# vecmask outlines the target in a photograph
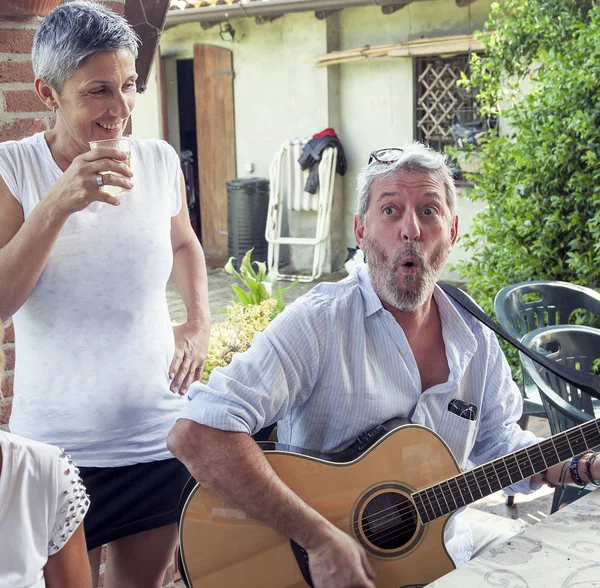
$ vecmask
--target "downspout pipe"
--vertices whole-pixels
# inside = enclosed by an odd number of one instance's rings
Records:
[[[182,10],[168,10],[166,18],[165,28],[189,22],[219,22],[241,18],[264,16],[277,16],[282,14],[295,12],[337,10],[348,8],[364,6],[387,6],[391,5],[404,6],[420,0],[261,0],[263,1],[253,0],[249,2],[229,4],[222,4],[200,8],[193,8]]]

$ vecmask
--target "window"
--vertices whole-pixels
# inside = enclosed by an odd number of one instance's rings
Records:
[[[433,149],[443,150],[445,146],[454,144],[452,132],[452,127],[455,122],[466,123],[474,121],[479,118],[474,98],[468,90],[457,87],[456,83],[462,70],[469,76],[469,63],[470,53],[446,58],[438,57],[428,57],[416,58],[416,136],[417,140],[428,143]]]

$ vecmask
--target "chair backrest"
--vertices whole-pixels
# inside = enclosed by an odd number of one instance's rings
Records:
[[[298,163],[299,158],[307,141],[306,139],[295,139],[286,143],[283,148],[285,152],[282,171],[284,182],[287,192],[286,197],[288,209],[293,210],[317,210],[318,204],[318,194],[308,194],[304,189],[309,174],[309,170],[303,170]]]
[[[271,184],[282,190],[282,195],[287,204],[288,210],[303,211],[317,211],[324,206],[324,201],[331,198],[330,176],[335,176],[335,172],[337,157],[337,148],[329,147],[324,150],[318,166],[319,172],[319,185],[315,194],[308,193],[304,189],[309,175],[310,169],[303,170],[298,162],[308,139],[293,139],[284,143],[270,167]]]
[[[548,417],[551,433],[555,434],[594,418],[594,406],[591,396],[566,382],[522,353],[520,355],[523,368],[539,390]],[[593,364],[600,356],[600,330],[586,326],[568,325],[559,325],[539,328],[523,336],[522,343],[535,351],[575,369],[590,372]]]
[[[571,316],[575,310],[586,310],[600,317],[600,295],[592,289],[564,282],[540,281],[518,283],[504,288],[497,293],[494,303],[496,317],[503,328],[518,340],[531,331],[546,326],[568,324]]]

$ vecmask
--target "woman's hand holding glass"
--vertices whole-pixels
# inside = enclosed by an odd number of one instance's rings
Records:
[[[71,164],[55,184],[48,197],[54,200],[57,206],[65,213],[69,215],[84,209],[94,202],[101,202],[114,206],[118,206],[121,200],[102,189],[102,184],[116,186],[126,191],[133,188],[132,178],[133,174],[127,163],[130,157],[129,153],[111,147],[101,147],[82,154],[74,158]],[[99,182],[98,177],[103,179]]]
[[[99,148],[108,147],[117,149],[128,154],[128,158],[125,162],[127,166],[131,169],[131,143],[129,137],[121,137],[117,139],[109,139],[90,141],[89,143],[91,151]],[[104,172],[97,176],[97,181],[104,191],[117,198],[128,193],[129,192],[120,186],[110,182],[110,173]]]

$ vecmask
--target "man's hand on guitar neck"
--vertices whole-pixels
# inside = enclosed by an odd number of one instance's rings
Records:
[[[332,526],[332,534],[315,547],[306,550],[309,556],[309,567],[314,588],[375,588],[375,573],[369,562],[365,551],[357,542],[344,532]]]

